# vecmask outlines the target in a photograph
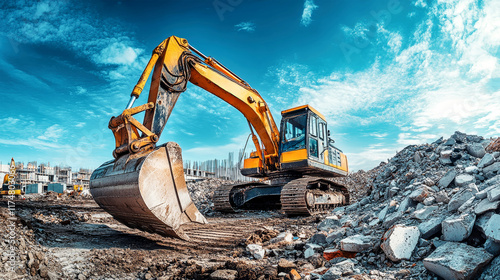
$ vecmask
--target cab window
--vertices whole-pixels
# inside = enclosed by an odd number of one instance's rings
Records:
[[[282,138],[282,152],[297,150],[306,148],[306,133],[307,115],[294,116],[296,117],[287,118],[284,123],[284,134]]]

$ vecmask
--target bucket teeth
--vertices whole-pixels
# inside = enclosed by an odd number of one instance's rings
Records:
[[[90,190],[96,202],[117,220],[130,227],[171,237],[175,237],[187,240],[190,238],[182,230],[182,225],[190,223],[207,223],[206,219],[198,210],[192,201],[189,194],[184,177],[181,149],[177,143],[168,142],[145,156],[137,157],[126,155],[114,161],[107,162],[93,172],[90,183]]]

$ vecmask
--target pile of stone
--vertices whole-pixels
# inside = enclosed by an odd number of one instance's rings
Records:
[[[60,279],[60,272],[61,268],[48,253],[48,250],[40,245],[36,240],[33,230],[24,224],[24,220],[10,214],[11,212],[6,208],[0,207],[0,232],[2,232],[2,238],[0,242],[0,248],[2,263],[0,267],[0,274],[8,279]]]
[[[483,279],[496,279],[500,273],[500,236],[500,152],[494,151],[487,153],[486,149],[491,141],[478,136],[457,132],[448,139],[440,139],[431,144],[408,146],[387,162],[368,172],[368,177],[362,180],[369,188],[365,197],[351,205],[337,208],[318,224],[316,233],[306,241],[289,235],[287,248],[295,250],[302,248],[295,256],[295,261],[304,260],[312,265],[299,271],[303,277],[314,279],[336,279],[353,275],[363,275],[370,279],[405,278],[424,279],[436,275],[446,279],[471,279],[479,276]],[[266,246],[261,250],[254,246],[247,249],[257,258],[265,258]],[[291,255],[285,252],[280,255],[290,259]]]
[[[209,178],[202,180],[187,182],[187,187],[190,194],[192,200],[201,213],[205,215],[210,216],[213,212],[213,204],[212,199],[214,191],[219,187],[223,185],[233,184],[236,182],[217,178]]]

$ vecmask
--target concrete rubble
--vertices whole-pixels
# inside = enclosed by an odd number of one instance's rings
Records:
[[[475,248],[462,243],[448,242],[437,248],[433,253],[423,260],[423,263],[426,268],[443,278],[447,280],[462,279],[472,279],[483,267],[489,263],[493,256],[481,248]]]

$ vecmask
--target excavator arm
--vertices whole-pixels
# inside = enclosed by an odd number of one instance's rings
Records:
[[[143,155],[153,150],[160,136],[180,94],[185,91],[188,81],[202,88],[223,100],[241,112],[248,121],[251,129],[253,141],[258,155],[264,166],[264,171],[273,171],[279,168],[278,155],[279,131],[267,105],[259,93],[240,78],[213,58],[207,57],[193,47],[189,45],[186,39],[172,36],[162,42],[153,52],[152,56],[138,82],[132,92],[130,101],[122,115],[110,121],[110,127],[114,133],[116,141],[115,157],[129,153]],[[153,75],[147,104],[132,108],[133,103],[140,95],[152,71]],[[143,125],[134,119],[132,115],[146,110]]]
[[[262,176],[279,168],[279,132],[268,106],[259,93],[237,76],[214,59],[205,56],[188,44],[187,40],[173,36],[161,43],[153,52],[152,56],[133,91],[129,103],[121,115],[111,118],[108,126],[114,133],[116,145],[113,154],[115,159],[105,163],[93,172],[90,182],[90,190],[96,202],[117,220],[130,227],[174,237],[189,239],[182,226],[191,223],[206,223],[206,220],[191,200],[184,177],[181,148],[173,141],[162,145],[156,145],[160,136],[180,94],[185,91],[188,81],[202,88],[224,100],[242,113],[249,123],[260,164]],[[133,107],[135,101],[140,95],[152,71],[152,79],[147,103],[139,106]],[[143,123],[135,119],[134,114],[145,112]]]

